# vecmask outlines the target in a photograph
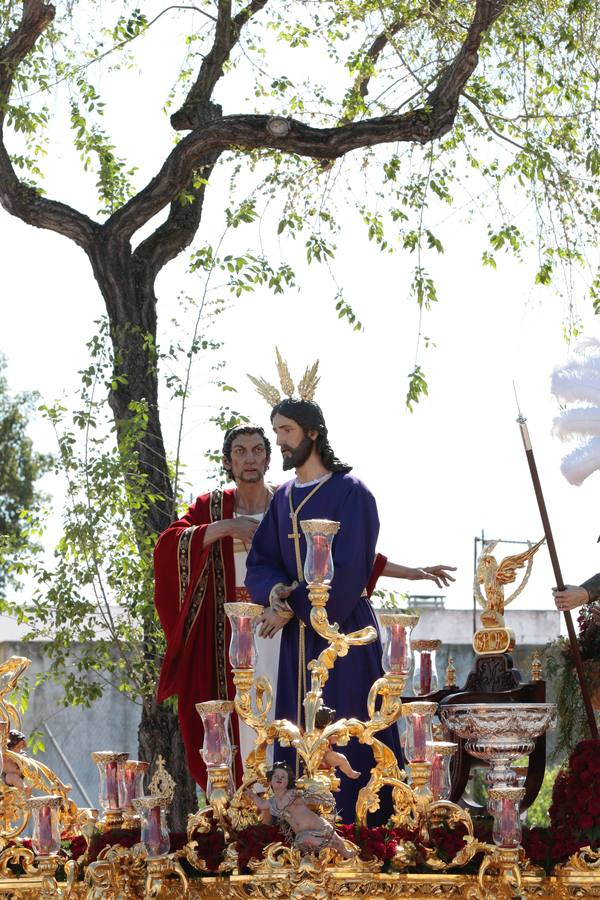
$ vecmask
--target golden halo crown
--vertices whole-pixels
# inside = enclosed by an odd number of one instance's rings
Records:
[[[319,381],[318,372],[319,359],[311,366],[307,367],[303,376],[298,385],[298,396],[301,401],[312,401]],[[282,357],[279,351],[276,347],[276,364],[281,388],[283,395],[291,399],[294,395],[295,387],[287,363]],[[255,386],[256,390],[267,402],[272,408],[281,401],[282,395],[278,389],[263,378],[258,378],[248,374],[248,377]]]

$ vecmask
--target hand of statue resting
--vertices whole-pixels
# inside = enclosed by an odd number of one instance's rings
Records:
[[[261,637],[270,638],[274,637],[277,632],[286,625],[289,620],[293,615],[290,610],[291,615],[284,615],[269,607],[267,607],[258,620],[259,624],[258,635]]]
[[[589,601],[589,595],[586,589],[582,587],[573,585],[565,585],[565,589],[561,592],[556,588],[552,589],[553,596],[557,609],[561,611],[566,611],[571,610],[583,605]]]
[[[230,536],[243,542],[247,543],[251,542],[259,524],[255,519],[247,516],[240,516],[230,521],[229,526]]]
[[[420,577],[424,580],[431,580],[435,582],[438,587],[446,587],[456,579],[448,573],[451,572],[456,571],[456,567],[444,565],[433,565],[435,566],[423,567],[420,571],[424,574]]]

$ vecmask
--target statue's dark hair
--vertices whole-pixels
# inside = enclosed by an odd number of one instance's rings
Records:
[[[238,425],[231,428],[225,434],[222,450],[222,455],[231,465],[231,459],[232,445],[235,438],[241,435],[258,434],[262,439],[264,443],[266,452],[266,463],[269,464],[271,456],[271,445],[269,440],[266,435],[265,430],[260,426],[249,423],[248,424]],[[223,467],[225,473],[228,480],[233,480],[233,476],[230,470]]]
[[[15,729],[16,730],[10,730],[9,732],[7,744],[7,749],[11,750],[22,741],[26,740],[25,734],[20,731]]]
[[[323,465],[332,473],[346,473],[351,471],[351,466],[340,461],[335,455],[333,450],[328,441],[328,433],[322,410],[316,402],[290,398],[286,398],[278,403],[271,411],[271,423],[277,413],[294,421],[301,426],[306,433],[313,430],[318,432],[315,444]]]
[[[336,719],[336,710],[323,705],[316,713],[315,718],[315,728],[323,729],[328,725],[333,723]]]
[[[281,761],[274,762],[271,769],[267,771],[267,778],[270,784],[272,776],[276,770],[281,770],[285,771],[288,777],[288,781],[287,788],[290,789],[295,786],[295,773],[291,766],[287,762]]]

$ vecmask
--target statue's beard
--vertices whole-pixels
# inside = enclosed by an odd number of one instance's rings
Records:
[[[284,456],[282,465],[284,472],[292,469],[296,469],[304,465],[310,457],[314,443],[307,434],[298,445],[294,448],[287,446],[282,447],[282,450],[290,450],[289,456]]]

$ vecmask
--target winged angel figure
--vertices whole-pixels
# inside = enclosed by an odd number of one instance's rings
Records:
[[[474,581],[474,594],[477,601],[485,610],[481,615],[481,621],[484,627],[504,627],[504,608],[522,592],[528,582],[532,568],[534,555],[545,540],[544,538],[522,553],[505,557],[499,564],[492,554],[498,541],[491,542],[485,546],[478,561]],[[504,586],[513,583],[516,579],[517,570],[526,567],[525,575],[520,585],[508,598],[504,598]],[[485,598],[482,593],[480,585],[484,586]]]

